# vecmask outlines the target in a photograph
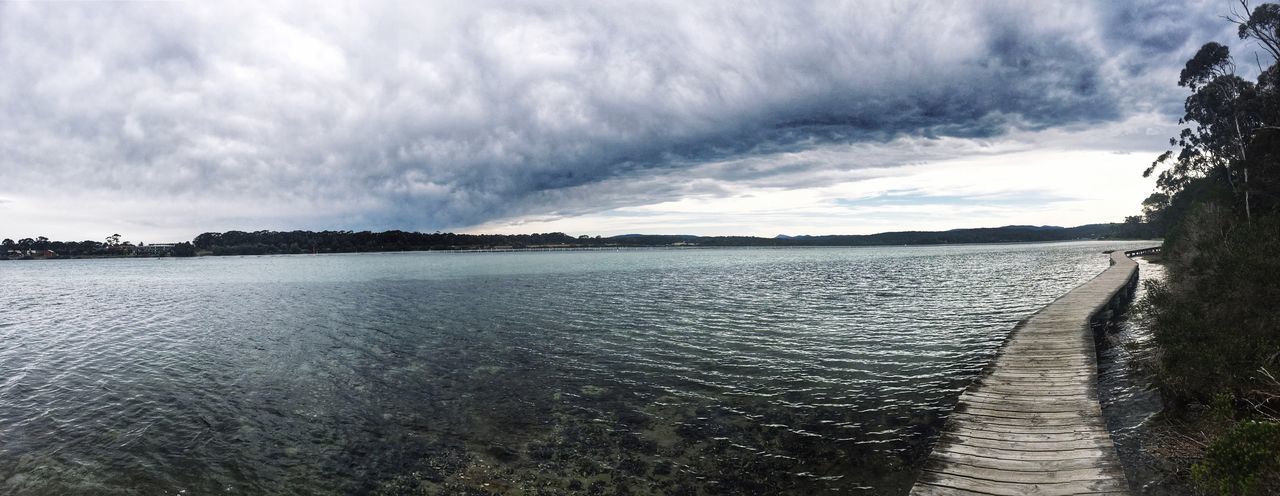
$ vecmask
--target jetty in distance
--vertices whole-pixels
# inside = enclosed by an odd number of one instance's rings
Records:
[[[1109,316],[1109,312],[1131,295],[1137,280],[1137,264],[1130,257],[1159,252],[1158,247],[1110,254],[1111,266],[1091,280],[1064,295],[1018,325],[978,381],[964,391],[913,488],[911,495],[1022,495],[1127,494],[1129,489],[1098,402],[1095,344],[1091,321]]]

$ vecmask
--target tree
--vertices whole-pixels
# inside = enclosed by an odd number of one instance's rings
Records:
[[[182,242],[174,245],[171,251],[172,256],[179,257],[192,257],[196,255],[196,250],[194,245],[189,242]]]
[[[98,242],[89,240],[85,240],[75,244],[77,252],[82,255],[92,254],[101,250],[102,248],[102,244]]]
[[[1280,4],[1268,3],[1261,4],[1250,12],[1247,0],[1240,1],[1243,12],[1234,12],[1228,18],[1237,24],[1239,39],[1254,39],[1271,56],[1273,60],[1280,59]]]
[[[210,250],[216,245],[220,244],[222,233],[216,233],[208,232],[198,235],[194,240],[194,246],[204,250]]]
[[[1183,130],[1169,142],[1175,149],[1160,155],[1144,175],[1161,168],[1156,191],[1143,204],[1144,215],[1164,228],[1166,277],[1163,282],[1149,281],[1146,305],[1159,361],[1157,379],[1165,399],[1177,405],[1190,401],[1207,402],[1222,395],[1250,408],[1250,413],[1280,418],[1280,386],[1267,371],[1280,369],[1280,317],[1273,305],[1280,297],[1280,258],[1273,256],[1280,248],[1280,68],[1280,4],[1266,4],[1251,10],[1243,0],[1244,14],[1232,12],[1241,38],[1254,40],[1271,59],[1268,67],[1256,52],[1249,62],[1258,64],[1259,74],[1255,82],[1239,77],[1230,49],[1218,43],[1206,43],[1187,61],[1177,83],[1191,91],[1184,103]],[[1280,473],[1272,472],[1271,481],[1280,483]]]
[[[1234,203],[1242,207],[1244,220],[1249,223],[1253,215],[1253,195],[1256,189],[1250,178],[1250,169],[1274,164],[1261,164],[1249,152],[1255,145],[1257,134],[1275,125],[1276,113],[1267,111],[1275,104],[1274,78],[1270,76],[1275,67],[1263,72],[1257,85],[1236,75],[1235,64],[1227,47],[1212,41],[1202,46],[1181,71],[1178,84],[1193,91],[1184,102],[1185,113],[1180,123],[1189,125],[1169,142],[1178,149],[1161,154],[1144,173],[1144,178],[1166,165],[1157,180],[1158,197],[1149,198],[1149,206],[1156,208],[1167,206],[1195,180],[1220,181],[1235,199]],[[1270,10],[1259,8],[1260,12],[1267,14]]]

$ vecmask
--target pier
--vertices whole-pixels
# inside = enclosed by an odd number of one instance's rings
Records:
[[[1104,421],[1097,395],[1097,373],[1093,321],[1106,319],[1131,296],[1137,280],[1137,264],[1129,257],[1160,252],[1158,248],[1110,253],[1111,266],[1091,280],[1072,290],[1015,327],[984,374],[964,392],[911,491],[911,495],[1021,495],[1128,494],[1129,487]]]

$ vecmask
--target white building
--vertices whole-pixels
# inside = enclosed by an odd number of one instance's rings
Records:
[[[171,243],[169,244],[155,244],[141,245],[134,248],[134,253],[139,256],[162,256],[170,253],[175,245]]]

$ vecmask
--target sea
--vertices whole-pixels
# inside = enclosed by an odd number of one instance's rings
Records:
[[[1146,247],[1144,242],[1084,241],[1053,243],[829,248],[684,248],[490,253],[438,252],[0,262],[0,494],[117,495],[240,494],[291,495],[401,494],[531,495],[906,494],[960,393],[980,373],[1017,322],[1109,266],[1105,250]]]

